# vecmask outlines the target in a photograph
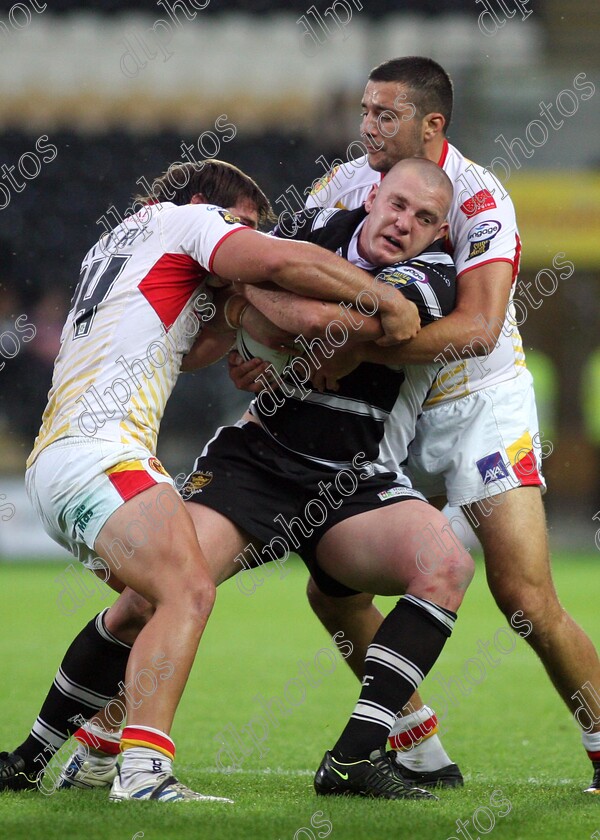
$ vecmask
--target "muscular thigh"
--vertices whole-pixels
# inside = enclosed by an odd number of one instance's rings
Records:
[[[192,521],[179,495],[172,486],[157,484],[136,495],[120,506],[108,519],[99,532],[94,544],[94,549],[118,580],[146,598],[150,603],[155,604],[167,593],[179,591],[182,585],[200,583],[208,579],[208,571],[197,539]]]
[[[235,559],[252,540],[250,536],[221,513],[206,506],[196,503],[186,502],[185,506],[193,521],[197,537],[206,559],[214,583],[218,585],[243,568]]]
[[[487,505],[488,514],[484,516],[477,505],[471,505],[469,519],[478,523],[475,529],[484,551],[488,580],[493,591],[517,590],[525,586],[541,589],[552,585],[549,558],[545,514],[540,489],[536,487],[519,487],[493,497]]]
[[[462,555],[462,550],[457,541],[453,539],[452,529],[445,517],[430,505],[416,499],[407,499],[389,506],[362,513],[340,522],[327,531],[318,544],[317,557],[320,567],[332,577],[344,584],[361,591],[385,595],[402,594],[417,580],[430,576],[433,597],[437,584],[437,573],[449,557]]]

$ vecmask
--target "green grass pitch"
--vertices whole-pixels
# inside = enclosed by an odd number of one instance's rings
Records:
[[[441,793],[438,802],[389,802],[315,797],[311,779],[324,751],[333,744],[355,703],[358,685],[341,659],[331,656],[332,644],[311,613],[303,595],[306,574],[300,563],[291,563],[285,580],[273,574],[250,596],[243,595],[233,581],[222,587],[172,732],[178,748],[176,767],[180,778],[197,789],[233,797],[235,805],[188,803],[170,806],[153,803],[108,804],[105,792],[24,793],[0,795],[0,837],[9,840],[142,840],[222,840],[305,840],[329,836],[334,840],[447,840],[492,837],[496,840],[587,840],[600,831],[600,798],[581,793],[591,773],[573,720],[552,689],[540,665],[522,640],[513,636],[490,598],[480,562],[453,636],[422,690],[441,716],[444,745],[465,774],[465,788]],[[29,564],[20,566],[0,566],[0,660],[1,664],[0,749],[12,749],[27,733],[66,646],[78,629],[110,600],[98,592],[87,596],[69,616],[59,606],[61,565]],[[598,645],[600,638],[598,555],[555,558],[555,580],[563,602]],[[221,767],[234,763],[238,767],[226,773]],[[394,602],[381,599],[385,611]]]

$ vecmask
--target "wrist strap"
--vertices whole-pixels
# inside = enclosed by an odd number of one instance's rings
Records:
[[[224,315],[225,321],[230,330],[235,330],[239,329],[243,315],[249,304],[242,295],[235,294],[228,298],[224,307]]]

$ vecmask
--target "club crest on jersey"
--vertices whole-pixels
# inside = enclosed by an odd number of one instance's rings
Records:
[[[487,252],[489,249],[491,242],[499,232],[502,226],[500,222],[493,220],[478,223],[471,228],[468,234],[468,241],[470,244],[469,254],[467,260],[480,256]]]
[[[405,286],[417,282],[428,283],[428,278],[424,272],[410,266],[402,266],[402,268],[382,272],[380,277],[384,282],[389,283],[395,286]]]
[[[469,218],[473,217],[484,211],[496,208],[497,205],[491,193],[487,189],[483,189],[467,200],[460,206],[460,210]]]
[[[492,482],[508,477],[508,470],[503,460],[500,452],[495,452],[475,462],[483,480],[486,485]]]
[[[148,466],[155,471],[163,475],[163,476],[170,477],[169,473],[167,471],[156,457],[151,457],[148,461]]]
[[[227,211],[223,210],[218,211],[219,214],[227,224],[233,224],[240,223],[240,218]]]
[[[310,195],[314,195],[327,186],[328,183],[333,179],[340,168],[340,165],[338,164],[331,169],[328,173],[321,178],[315,181],[310,192]]]
[[[181,493],[184,498],[189,496],[197,492],[201,492],[203,488],[207,486],[212,481],[213,473],[209,471],[204,471],[200,470],[191,474],[182,488]]]

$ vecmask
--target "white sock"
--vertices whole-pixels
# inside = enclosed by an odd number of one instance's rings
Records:
[[[588,754],[591,761],[600,761],[600,732],[590,733],[582,732],[582,743]]]
[[[411,770],[421,772],[429,772],[437,770],[452,763],[437,734],[437,719],[433,710],[425,705],[409,715],[397,718],[391,730],[389,738],[391,747],[397,751],[396,761]]]
[[[118,759],[118,755],[108,755],[92,748],[85,744],[78,743],[77,748],[74,754],[79,757],[89,765],[89,767],[98,770],[104,770],[116,765]]]
[[[166,773],[172,776],[172,760],[159,751],[146,747],[132,747],[127,749],[122,753],[123,759],[121,767],[121,783],[124,788],[140,782],[143,777]]]

